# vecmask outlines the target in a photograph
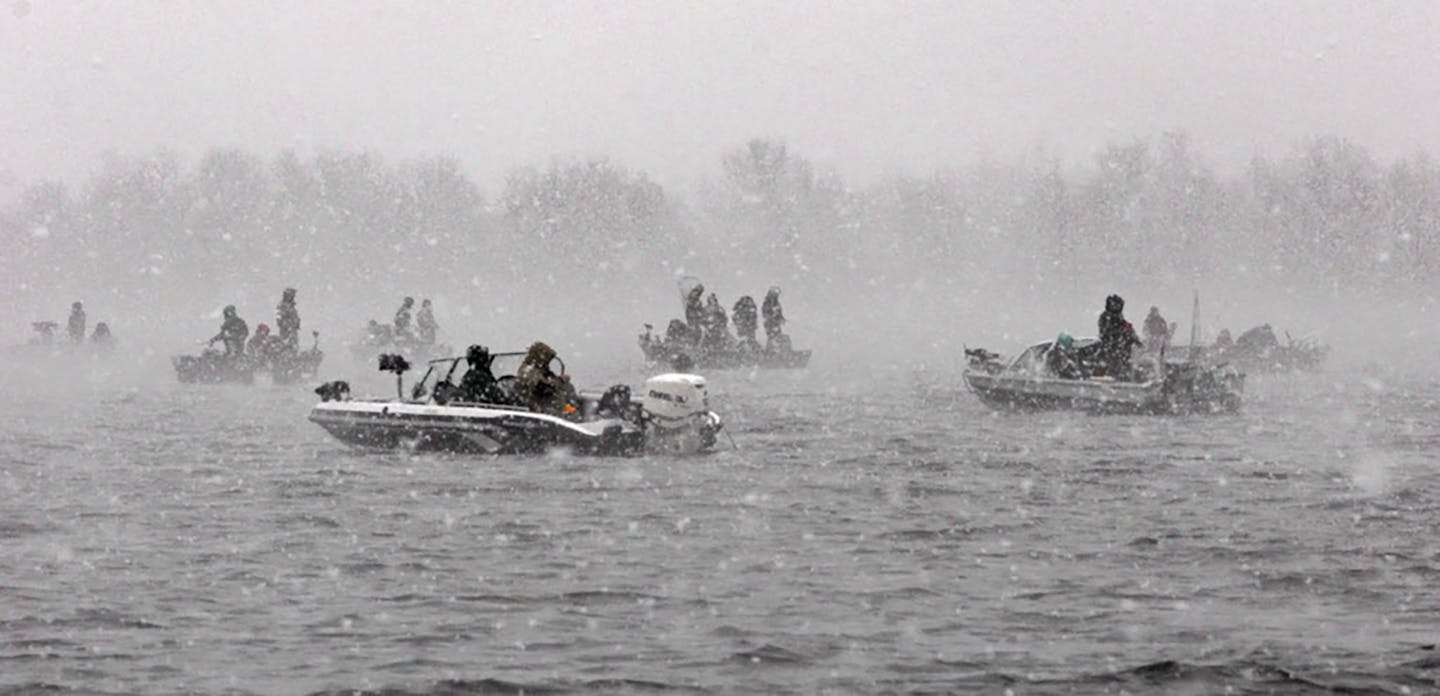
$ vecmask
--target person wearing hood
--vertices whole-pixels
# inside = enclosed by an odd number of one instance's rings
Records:
[[[380,324],[377,320],[369,319],[364,339],[365,345],[374,346],[388,346],[393,343],[393,330],[391,326]]]
[[[106,322],[97,322],[90,338],[91,343],[98,349],[102,351],[107,351],[113,349],[117,342],[110,330]]]
[[[762,312],[764,328],[767,335],[767,342],[773,342],[783,331],[782,327],[786,320],[784,316],[780,301],[780,288],[772,285],[763,301]]]
[[[502,404],[507,401],[491,368],[492,357],[487,347],[478,344],[468,347],[466,358],[468,369],[462,379],[455,396],[458,400],[473,403]]]
[[[438,331],[438,324],[435,319],[433,312],[432,304],[430,299],[423,299],[416,321],[419,339],[422,344],[431,345],[435,343]]]
[[[87,329],[87,319],[82,303],[77,301],[72,304],[72,310],[68,320],[67,328],[68,336],[73,344],[79,344],[83,343],[86,337]]]
[[[691,341],[696,344],[700,343],[704,335],[704,328],[706,313],[702,301],[704,294],[704,285],[697,283],[687,294],[685,300],[685,321],[690,332]]]
[[[572,399],[573,389],[570,385],[568,375],[557,375],[550,369],[550,363],[557,355],[556,351],[545,343],[537,341],[531,345],[516,375],[517,386],[522,400],[532,411],[560,416],[573,412]]]
[[[1077,357],[1074,350],[1073,337],[1066,333],[1061,333],[1047,352],[1045,360],[1047,370],[1053,375],[1062,379],[1078,379],[1082,376]]]
[[[758,313],[756,303],[749,295],[740,297],[733,307],[732,314],[736,332],[740,341],[747,346],[758,346],[756,335],[758,327]]]
[[[393,335],[395,342],[412,342],[414,337],[411,331],[412,319],[413,298],[408,296],[403,299],[402,305],[396,312],[393,323],[394,330]]]
[[[238,358],[244,356],[246,340],[249,336],[248,326],[244,320],[239,317],[234,305],[227,305],[222,312],[223,320],[220,332],[209,340],[209,344],[219,341],[223,341],[225,348],[225,356],[231,358]]]
[[[1163,345],[1168,344],[1171,334],[1170,325],[1159,312],[1158,307],[1152,305],[1143,325],[1143,329],[1146,342],[1156,348]]]
[[[264,323],[258,324],[254,333],[247,343],[247,352],[254,358],[264,361],[272,361],[276,359],[287,350],[286,344],[276,336],[271,334],[269,326]]]
[[[1131,375],[1131,354],[1133,349],[1144,345],[1137,336],[1133,326],[1123,316],[1124,300],[1118,295],[1113,294],[1107,297],[1104,311],[1100,316],[1098,322],[1101,358],[1106,367],[1106,374],[1116,380],[1128,380]]]
[[[296,288],[286,288],[282,294],[282,298],[276,309],[276,324],[278,331],[278,340],[288,351],[299,352],[299,333],[301,326],[301,320],[296,305]]]
[[[704,317],[705,335],[704,343],[708,351],[727,351],[733,341],[729,331],[729,322],[728,317],[716,294],[711,293],[706,300]]]

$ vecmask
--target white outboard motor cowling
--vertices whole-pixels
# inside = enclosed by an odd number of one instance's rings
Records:
[[[705,379],[699,375],[672,373],[652,377],[645,382],[645,391],[640,400],[641,406],[649,415],[654,425],[663,429],[687,427],[695,415],[708,413],[708,394]]]

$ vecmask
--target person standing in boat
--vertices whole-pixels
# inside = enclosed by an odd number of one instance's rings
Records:
[[[780,288],[772,285],[763,301],[761,309],[764,327],[767,337],[767,350],[777,350],[789,342],[784,340],[782,326],[786,322],[780,302]]]
[[[67,325],[67,330],[70,341],[74,344],[80,344],[85,341],[87,330],[87,319],[82,303],[77,301],[72,304],[72,308]]]
[[[1145,340],[1152,350],[1158,350],[1163,346],[1168,345],[1171,336],[1170,325],[1159,312],[1158,307],[1152,305],[1143,326]]]
[[[396,312],[393,323],[394,329],[394,340],[397,344],[402,343],[410,343],[414,341],[414,337],[411,331],[412,319],[413,298],[407,296],[402,300],[402,305]]]
[[[733,307],[732,316],[738,338],[746,348],[758,348],[758,341],[756,337],[758,326],[758,318],[757,307],[753,299],[749,295],[740,297]]]
[[[301,326],[301,320],[296,305],[296,288],[286,288],[282,294],[282,298],[276,309],[276,324],[278,331],[278,340],[286,349],[292,352],[299,352],[299,333]]]
[[[685,322],[689,330],[691,342],[698,345],[702,340],[704,335],[705,311],[702,301],[704,294],[704,285],[697,283],[687,294],[685,300]]]
[[[225,357],[234,359],[243,357],[247,340],[249,336],[248,324],[238,316],[235,305],[227,305],[223,311],[223,322],[220,332],[209,340],[209,344],[219,341],[223,341],[225,348]]]
[[[1105,310],[1099,317],[1100,354],[1108,375],[1117,380],[1129,380],[1131,373],[1131,353],[1133,349],[1144,345],[1137,336],[1133,326],[1123,316],[1124,300],[1118,295],[1113,294],[1106,298]]]
[[[419,339],[422,344],[431,345],[435,343],[438,331],[438,324],[435,319],[433,312],[432,304],[430,299],[423,299],[416,321]]]
[[[733,341],[728,329],[729,321],[728,316],[720,303],[716,294],[711,293],[706,300],[704,324],[705,328],[704,346],[708,352],[722,352],[728,350]]]

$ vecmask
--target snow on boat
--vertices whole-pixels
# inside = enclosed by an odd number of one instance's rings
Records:
[[[1109,377],[1087,375],[1076,379],[1059,378],[1046,368],[1045,360],[1051,341],[1032,345],[1007,365],[994,353],[982,350],[966,350],[969,366],[963,375],[967,384],[983,402],[994,408],[1008,410],[1076,410],[1099,413],[1133,413],[1166,414],[1235,412],[1241,406],[1245,376],[1228,367],[1209,367],[1189,362],[1148,359],[1139,362],[1140,381],[1119,381]],[[1097,338],[1075,340],[1078,353],[1097,345]]]
[[[609,456],[633,456],[649,453],[691,454],[713,448],[722,425],[721,417],[709,410],[705,378],[691,374],[663,374],[648,379],[640,398],[633,401],[628,386],[618,385],[599,395],[578,393],[575,412],[564,417],[531,411],[520,404],[513,372],[499,377],[500,403],[473,403],[449,399],[467,368],[462,357],[431,360],[427,372],[413,388],[410,399],[350,399],[345,382],[330,382],[316,390],[323,400],[313,408],[308,418],[345,444],[366,448],[487,454],[536,453],[559,449],[582,455]],[[525,355],[521,353],[499,353],[492,356],[492,370],[495,360]],[[389,371],[395,371],[399,381],[403,372],[391,361]]]

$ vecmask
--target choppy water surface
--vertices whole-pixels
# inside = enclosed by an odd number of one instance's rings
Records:
[[[50,386],[42,379],[10,375],[0,410],[0,691],[307,693],[358,689],[456,693],[529,692],[1072,692],[1295,693],[1328,689],[1418,694],[1439,691],[1440,583],[1440,384],[1314,376],[1255,380],[1243,414],[1211,418],[1091,417],[1067,414],[995,415],[981,407],[952,374],[893,373],[852,380],[814,370],[790,376],[712,375],[715,405],[727,415],[737,449],[691,459],[484,458],[355,453],[303,420],[312,396],[300,387]]]

